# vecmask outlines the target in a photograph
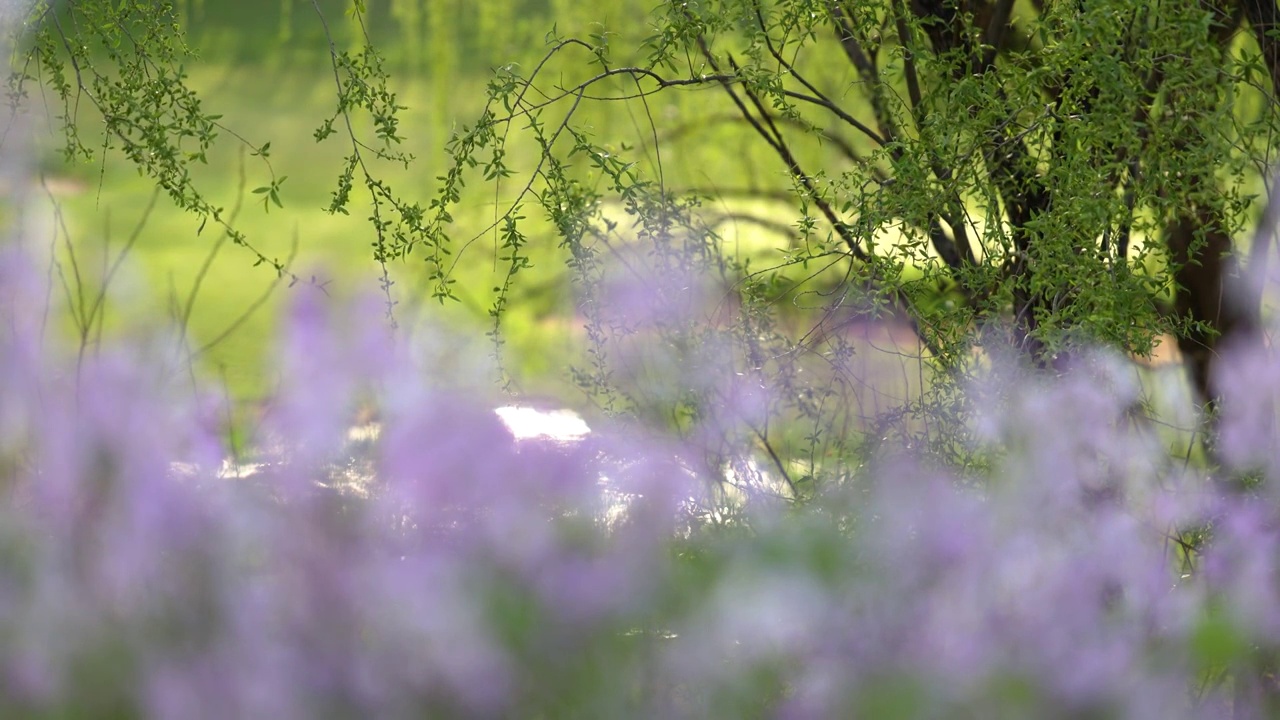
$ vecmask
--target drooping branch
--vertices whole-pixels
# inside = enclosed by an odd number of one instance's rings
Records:
[[[863,49],[857,37],[853,26],[838,2],[830,2],[827,7],[835,28],[835,34],[844,53],[857,72],[862,83],[867,89],[871,102],[871,107],[881,135],[891,143],[901,137],[901,133],[892,114],[889,110],[886,96],[873,56],[869,56]],[[892,158],[897,162],[902,156],[903,150],[900,145],[893,144],[889,148]],[[919,105],[915,98],[919,88],[913,96],[913,105]]]
[[[839,2],[829,2],[828,9],[841,48],[857,72],[870,97],[872,110],[881,133],[889,142],[890,157],[895,162],[902,162],[904,148],[897,141],[901,136],[896,120],[889,107],[883,82],[878,73],[873,56],[864,51],[851,22]],[[944,230],[937,214],[931,216],[926,229],[932,246],[947,265],[954,270],[977,261],[962,216],[962,204],[957,193],[952,189],[940,217],[953,229],[953,236],[949,237]],[[902,41],[906,57],[904,64],[913,116],[917,116],[921,103],[921,92],[908,42]],[[951,170],[935,158],[931,162],[931,169],[940,182],[947,183],[951,178]],[[906,32],[904,25],[899,28],[901,34]]]
[[[746,121],[780,158],[793,178],[800,184],[806,195],[818,208],[848,250],[850,256],[874,268],[874,261],[862,246],[852,227],[843,220],[814,184],[813,178],[801,166],[762,100],[750,87],[739,85],[728,79],[721,79],[721,86]],[[913,330],[927,349],[936,356],[942,354],[942,349],[922,328],[912,302],[900,286],[893,285],[877,289],[887,293],[891,302],[896,306],[904,309]],[[726,73],[703,37],[698,37],[697,46],[703,59],[717,77],[725,77]],[[730,56],[728,62],[734,77],[741,70]],[[872,277],[868,282],[876,281]]]
[[[845,138],[829,130],[818,128],[800,119],[773,113],[773,118],[776,124],[791,126],[803,132],[812,133],[824,143],[830,143],[843,158],[867,170],[882,184],[888,181],[889,177],[882,168],[874,164],[865,157]],[[661,134],[659,142],[677,141],[689,135],[715,125],[728,123],[733,124],[747,122],[739,113],[725,113],[716,115],[700,117],[697,121],[679,125]]]
[[[794,179],[798,181],[826,219],[830,223],[853,257],[864,262],[870,261],[870,257],[853,234],[852,229],[840,217],[815,186],[812,177],[803,169],[760,99],[750,88],[742,87],[742,96],[736,91],[733,81],[721,80],[721,86],[747,122],[778,155]],[[718,76],[725,76],[718,61],[703,38],[698,38],[698,45],[703,58]],[[731,57],[728,61],[735,73],[739,70]]]
[[[1050,193],[1037,169],[1037,163],[1022,134],[1014,132],[1011,109],[1004,113],[1010,120],[994,123],[981,132],[986,141],[983,156],[1008,217],[1014,252],[1007,265],[1013,284],[1014,318],[1017,344],[1040,364],[1046,362],[1044,342],[1037,337],[1040,316],[1046,311],[1044,298],[1033,290],[1031,255],[1034,234],[1029,227],[1035,218],[1049,209]],[[969,62],[953,62],[952,75],[957,80],[976,68],[976,75],[990,75],[996,72],[995,64],[980,64],[976,59],[985,57],[980,45],[975,45],[955,4],[941,0],[911,0],[910,8],[917,22],[929,38],[935,55],[940,57],[957,52]],[[991,18],[987,29],[994,27],[1001,11],[988,3],[979,8]],[[996,85],[994,90],[999,106],[1009,108],[1011,104],[1003,87]],[[978,107],[970,107],[970,117],[977,117]]]

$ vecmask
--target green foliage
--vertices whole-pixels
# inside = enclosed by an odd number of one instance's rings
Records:
[[[14,103],[27,97],[29,84],[39,79],[51,87],[63,104],[59,117],[66,142],[62,151],[68,161],[92,161],[99,152],[119,151],[177,205],[199,219],[201,232],[210,221],[224,229],[232,242],[249,250],[257,264],[267,264],[283,275],[286,271],[283,263],[256,250],[243,233],[230,225],[226,210],[210,202],[192,179],[192,167],[207,162],[207,153],[221,132],[231,132],[219,123],[221,116],[204,111],[200,98],[187,87],[183,63],[191,58],[170,2],[69,3],[57,8],[44,1],[34,4],[27,27],[37,28],[28,39],[26,52],[9,79],[9,96]],[[86,143],[80,134],[82,99],[95,110],[104,127],[101,149]],[[272,180],[267,192],[270,199],[284,178],[276,179]],[[265,147],[254,150],[271,171]]]
[[[490,101],[503,107],[497,123],[521,122],[543,152],[525,190],[537,196],[565,242],[586,288],[600,287],[599,249],[631,251],[660,276],[676,269],[716,281],[742,312],[732,326],[718,326],[708,317],[660,331],[670,349],[693,343],[733,349],[719,358],[742,372],[766,374],[786,390],[769,408],[782,422],[746,442],[778,460],[779,475],[830,473],[849,457],[848,428],[860,426],[872,441],[928,445],[950,460],[964,460],[967,405],[957,391],[985,357],[1007,346],[1042,368],[1065,367],[1077,347],[1100,343],[1137,355],[1147,353],[1160,333],[1218,332],[1215,318],[1177,313],[1168,301],[1182,280],[1160,241],[1168,225],[1198,207],[1210,228],[1235,235],[1245,226],[1276,116],[1256,99],[1263,72],[1253,46],[1233,39],[1234,22],[1195,2],[1157,10],[1146,3],[1054,4],[1041,11],[1011,3],[944,4],[759,2],[670,3],[657,11],[648,35],[634,40],[632,28],[605,28],[581,40],[553,35],[546,58],[523,76],[505,69]],[[650,99],[685,87],[717,91],[742,130],[718,140],[772,150],[798,216],[787,249],[744,257],[742,242],[726,242],[704,210],[707,194],[688,188],[690,175],[669,169],[662,156],[698,149],[663,138]],[[851,315],[900,319],[915,331],[923,354],[915,394],[887,409],[863,410],[856,350],[830,331]],[[625,398],[631,412],[645,405],[602,358],[637,331],[602,321],[589,291],[580,308],[587,318],[592,366],[575,371],[581,386],[600,397]],[[647,123],[629,143],[603,139],[584,118],[589,103],[628,103]],[[703,389],[687,388],[663,398],[667,425],[695,426],[699,414],[726,401]],[[548,68],[593,68],[593,74],[567,81]],[[480,146],[454,146],[460,165]],[[1196,254],[1222,251],[1202,243],[1185,263],[1199,264]],[[714,98],[702,97],[701,110],[712,116]],[[620,46],[632,53],[615,61]]]
[[[493,11],[401,0],[384,9],[347,4],[355,42],[331,28],[319,3],[334,80],[335,109],[314,131],[315,140],[349,143],[327,211],[348,214],[357,193],[366,208],[389,319],[398,301],[386,265],[411,259],[422,262],[432,298],[457,301],[456,268],[477,238],[492,234],[500,279],[493,288],[490,340],[501,352],[504,318],[549,227],[574,281],[585,346],[572,380],[607,413],[629,413],[694,437],[706,418],[735,409],[734,392],[720,384],[654,383],[664,364],[712,368],[775,388],[759,414],[744,413],[734,437],[703,438],[710,467],[754,452],[770,470],[738,473],[730,492],[762,491],[747,475],[771,476],[784,496],[804,495],[847,473],[868,445],[927,447],[946,462],[970,463],[968,381],[993,358],[1011,353],[1044,370],[1062,369],[1085,343],[1143,355],[1164,332],[1211,343],[1227,327],[1196,293],[1194,267],[1218,268],[1224,249],[1214,238],[1237,236],[1246,225],[1276,126],[1265,33],[1239,33],[1245,9],[1223,12],[1199,2],[1152,3],[1108,0],[1086,3],[707,0],[663,3],[642,23],[618,7],[611,23],[591,22],[577,6],[557,4],[540,62],[498,66],[488,84],[485,110],[454,133],[435,190],[425,201],[392,187],[381,165],[410,166],[387,62],[373,39],[375,23],[397,22],[403,63],[454,67],[469,42],[499,48],[520,34]],[[105,122],[109,149],[119,149],[181,207],[224,226],[235,243],[249,243],[193,185],[188,171],[224,129],[184,84],[182,35],[170,5],[142,14],[139,4],[85,2],[35,10],[26,58],[61,98],[68,157],[95,153],[80,137],[76,98],[87,95]],[[609,294],[622,279],[684,306],[640,323]],[[456,222],[470,182],[500,204],[490,226],[472,234]],[[704,159],[739,147],[739,177],[707,178]],[[875,353],[879,340],[850,331],[872,320],[900,327],[889,352]],[[257,190],[265,207],[282,203],[275,171]],[[1192,240],[1161,242],[1181,222]],[[458,29],[475,25],[486,35],[460,42]],[[14,76],[17,95],[35,75],[28,68]],[[250,149],[267,163],[269,143]],[[626,112],[630,128],[607,120]]]

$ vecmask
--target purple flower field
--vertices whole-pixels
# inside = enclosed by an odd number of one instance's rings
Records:
[[[3,717],[317,718],[376,717],[1193,718],[1274,716],[1280,635],[1280,507],[1273,489],[1280,464],[1269,414],[1280,383],[1280,364],[1265,348],[1241,348],[1225,378],[1222,457],[1263,480],[1252,493],[1225,493],[1193,463],[1169,455],[1154,429],[1130,416],[1138,388],[1129,364],[1100,354],[1056,380],[1025,378],[981,397],[973,451],[992,458],[986,480],[978,483],[901,453],[868,460],[811,501],[792,505],[742,498],[733,522],[709,524],[709,482],[680,441],[635,426],[593,424],[591,434],[571,443],[516,439],[490,407],[450,391],[374,321],[302,292],[287,321],[278,360],[287,381],[263,422],[264,468],[250,478],[228,477],[217,402],[194,401],[156,346],[119,344],[81,361],[42,335],[43,289],[23,257],[8,255],[0,268],[0,365],[5,391],[0,407],[0,680]],[[353,407],[372,402],[382,426],[353,459],[347,434]],[[369,471],[358,489],[336,487],[335,475],[356,465]]]

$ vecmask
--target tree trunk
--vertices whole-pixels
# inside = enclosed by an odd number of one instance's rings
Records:
[[[1232,239],[1221,227],[1214,211],[1201,207],[1192,207],[1175,219],[1166,230],[1166,239],[1175,268],[1175,311],[1185,322],[1179,329],[1177,342],[1186,364],[1192,387],[1200,403],[1210,409],[1216,408],[1219,396],[1212,373],[1219,349],[1255,337],[1260,329],[1260,303],[1243,275],[1234,250]]]

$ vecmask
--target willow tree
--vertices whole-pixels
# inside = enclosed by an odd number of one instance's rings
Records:
[[[642,38],[631,28],[603,28],[587,37],[553,37],[545,60],[533,68],[506,68],[492,86],[492,108],[454,146],[458,170],[482,161],[495,183],[515,173],[524,189],[505,219],[514,259],[519,251],[521,204],[535,197],[587,276],[619,233],[670,268],[691,262],[724,277],[744,312],[732,339],[740,371],[769,373],[795,391],[791,408],[810,416],[828,395],[807,383],[791,386],[808,353],[838,367],[851,351],[839,342],[816,345],[810,339],[832,337],[823,326],[849,319],[849,310],[901,318],[916,332],[926,366],[946,372],[931,382],[932,413],[953,386],[937,379],[962,376],[976,345],[1015,349],[1032,367],[1062,369],[1081,346],[1101,343],[1143,355],[1161,333],[1176,336],[1196,396],[1210,409],[1217,399],[1213,366],[1221,348],[1261,332],[1261,289],[1270,247],[1269,226],[1248,241],[1273,159],[1280,77],[1275,0],[1149,1],[884,0],[869,2],[711,0],[667,3],[654,12]],[[755,191],[791,205],[760,221],[780,221],[792,238],[765,269],[736,264],[739,248],[718,239],[705,190],[692,190],[661,159],[697,151],[709,138],[727,153],[767,152],[787,182]],[[738,131],[709,136],[670,126],[651,106],[661,96],[694,92],[708,127],[728,112]],[[628,103],[649,125],[626,141],[601,133],[582,111],[594,103]],[[535,168],[508,167],[502,160],[508,136],[526,132],[542,150]],[[805,293],[827,299],[799,332],[785,332],[777,307],[797,305]],[[583,305],[600,313],[593,339],[610,338],[609,308],[596,300]],[[908,403],[872,423],[877,433],[911,412]],[[590,387],[608,386],[611,377],[602,367]],[[446,206],[458,188],[448,182],[439,202]],[[448,247],[444,233],[428,235],[433,247]],[[619,205],[633,224],[619,231]],[[692,400],[694,415],[715,399]]]
[[[621,73],[636,78],[640,96],[679,87],[718,85],[753,141],[768,147],[791,178],[812,256],[841,252],[855,278],[894,301],[912,319],[925,345],[944,361],[955,351],[956,330],[995,324],[1036,363],[1049,364],[1082,337],[1141,352],[1163,328],[1175,329],[1203,398],[1212,397],[1207,372],[1217,342],[1257,326],[1258,297],[1222,287],[1240,275],[1232,241],[1246,224],[1260,172],[1269,165],[1280,67],[1272,31],[1276,10],[1270,2],[998,2],[678,2],[657,14],[643,64],[614,68],[599,43],[592,44],[603,72],[558,97],[575,103],[591,85]],[[963,310],[939,314],[921,307],[919,292],[951,289],[963,298]],[[907,264],[926,270],[922,283],[895,283],[898,271]],[[806,164],[803,144],[825,143],[825,156]],[[549,104],[540,96],[516,111],[537,114]],[[892,226],[901,241],[877,244],[873,238]],[[534,75],[512,84],[525,95],[540,79]],[[1252,247],[1253,260],[1265,263],[1266,237]],[[1168,308],[1160,301],[1164,288],[1173,292]],[[553,54],[577,42],[558,43]]]
[[[450,270],[473,236],[456,228],[453,213],[479,178],[507,204],[492,227],[503,265],[492,305],[495,341],[501,346],[502,318],[530,260],[528,248],[550,227],[582,289],[578,303],[589,347],[573,377],[602,405],[694,429],[700,416],[734,406],[737,391],[718,384],[667,387],[648,400],[630,381],[638,326],[612,293],[619,273],[664,298],[712,276],[719,295],[703,312],[665,314],[656,329],[669,362],[729,366],[738,377],[767,376],[775,392],[743,432],[791,484],[838,467],[855,425],[882,439],[892,427],[911,442],[954,436],[929,420],[955,421],[965,410],[958,382],[974,359],[973,347],[1012,349],[1035,368],[1062,368],[1081,346],[1102,343],[1142,355],[1162,332],[1175,334],[1200,400],[1213,404],[1213,360],[1222,345],[1260,332],[1261,294],[1250,278],[1264,272],[1270,238],[1243,242],[1270,168],[1280,82],[1275,0],[778,0],[700,0],[664,3],[642,19],[617,6],[613,20],[575,36],[547,27],[547,53],[535,66],[502,66],[490,82],[488,109],[456,134],[433,196],[423,200],[392,191],[377,175],[376,161],[410,162],[397,148],[402,130],[378,49],[364,35],[345,53],[330,35],[338,105],[315,135],[351,140],[329,211],[346,213],[356,193],[368,207],[377,262],[425,262],[432,294],[445,301],[454,295]],[[183,207],[216,224],[226,220],[186,179],[219,127],[177,73],[181,32],[135,4],[75,0],[64,10],[87,18],[70,29],[41,5],[29,54],[67,102],[89,93],[114,142]],[[909,324],[919,342],[919,363],[935,374],[895,407],[866,412],[849,364],[855,351],[834,327],[854,317],[890,317]],[[702,187],[672,159],[702,153],[710,142],[721,157],[771,158],[772,168],[745,164],[734,176],[754,178],[742,192],[769,198],[767,213]],[[724,218],[746,216],[786,237],[777,253],[743,253],[738,238],[723,239]],[[441,10],[399,2],[395,16],[439,38],[450,25]],[[75,32],[92,34],[116,69],[103,73],[87,53]],[[625,132],[601,120],[621,108],[637,121]],[[88,152],[71,119],[66,125],[69,154]],[[369,114],[376,137],[361,138],[350,119]],[[653,107],[675,95],[676,120]],[[367,3],[355,0],[350,15],[360,29]],[[386,281],[388,313],[394,317],[395,299]],[[276,199],[277,180],[260,190]]]

